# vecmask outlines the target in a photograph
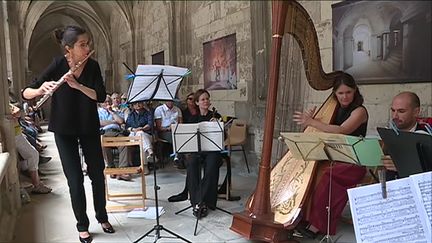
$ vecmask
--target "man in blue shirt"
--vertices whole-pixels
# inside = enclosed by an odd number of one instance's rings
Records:
[[[112,99],[108,95],[103,103],[101,103],[98,109],[98,113],[102,132],[104,136],[115,137],[120,136],[124,136],[121,127],[124,123],[123,114],[118,111],[114,111],[112,108]],[[128,147],[124,146],[118,146],[119,154],[119,167],[126,167],[130,166],[130,160],[129,151]],[[115,167],[113,160],[112,149],[114,148],[107,147],[103,147],[103,152],[104,158],[109,168]],[[123,174],[121,175],[111,175],[111,179],[116,177],[120,180],[130,181],[132,177],[128,174]]]

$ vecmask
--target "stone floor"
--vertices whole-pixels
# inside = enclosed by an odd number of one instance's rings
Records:
[[[76,222],[71,208],[67,184],[62,170],[52,133],[47,132],[40,135],[43,142],[48,145],[45,155],[54,157],[51,162],[40,166],[43,181],[53,188],[53,192],[46,195],[31,195],[31,202],[23,206],[17,223],[13,242],[23,243],[28,242],[78,242],[78,234],[75,227]],[[185,170],[179,170],[168,165],[164,168],[157,170],[157,183],[160,187],[158,193],[160,206],[164,208],[165,212],[160,218],[160,224],[169,230],[193,242],[254,242],[245,239],[229,229],[232,220],[232,216],[219,210],[211,211],[207,217],[199,221],[197,232],[197,236],[194,236],[195,219],[190,208],[179,215],[174,213],[190,205],[188,202],[171,203],[167,201],[168,197],[179,192],[183,189],[185,178]],[[89,231],[93,234],[94,242],[114,242],[119,243],[136,241],[140,236],[153,229],[156,224],[156,220],[138,218],[128,218],[126,213],[109,213],[109,219],[116,230],[116,234],[105,234],[94,217],[91,193],[91,185],[89,179],[85,176],[85,184],[87,196],[88,213],[90,221]],[[255,187],[256,179],[256,171],[248,174],[245,167],[240,164],[238,168],[233,168],[233,195],[241,196],[241,201],[228,201],[220,199],[217,206],[230,212],[238,212],[243,210],[245,202]],[[139,191],[140,177],[135,177],[131,182],[109,179],[109,186],[114,191]],[[338,235],[332,238],[338,242],[356,242],[352,225],[340,223]],[[154,178],[152,173],[146,177],[146,184],[147,194],[150,199],[146,201],[147,206],[155,206],[154,183]],[[178,239],[161,238],[157,242],[182,242]],[[295,238],[300,242],[319,242],[321,238],[314,240],[306,240],[302,238]],[[139,242],[155,242],[155,237],[146,237]],[[161,236],[171,236],[167,231],[161,230]],[[221,168],[221,175],[225,175],[225,169]]]

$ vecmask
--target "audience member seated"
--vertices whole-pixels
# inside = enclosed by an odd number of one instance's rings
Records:
[[[158,132],[158,136],[163,142],[159,144],[162,148],[161,149],[162,154],[160,155],[162,159],[169,158],[169,154],[171,154],[172,150],[172,141],[171,124],[182,123],[182,113],[180,109],[174,105],[173,101],[166,101],[165,103],[159,106],[155,109],[154,116],[156,127],[156,131]]]
[[[406,91],[400,93],[394,97],[391,106],[391,118],[394,123],[399,130],[408,132],[425,131],[425,129],[422,125],[417,122],[420,112],[420,99],[415,93]],[[392,159],[388,154],[383,157],[383,163],[386,170],[386,179],[391,180],[399,178],[397,171]],[[385,144],[384,146],[384,152],[385,150]]]
[[[187,94],[185,103],[186,103],[185,107],[182,110],[182,115],[183,123],[192,123],[193,121],[193,117],[197,115],[198,113],[198,108],[194,100],[194,92],[190,92],[192,93]]]
[[[24,119],[40,133],[42,133],[44,132],[40,125],[40,112],[34,110],[32,106],[29,103],[25,102],[24,101],[23,106],[25,116]]]
[[[105,103],[100,104],[98,111],[101,129],[101,133],[105,136],[110,137],[125,136],[123,131],[121,127],[124,122],[123,115],[118,110],[114,111],[112,108],[112,101],[108,94],[104,102]],[[130,166],[129,150],[127,146],[118,146],[119,156],[119,163],[118,167],[126,167]],[[116,167],[113,160],[112,147],[103,147],[103,155],[107,165],[107,167],[111,168]],[[121,175],[111,175],[111,179],[117,177],[117,179],[122,180],[130,181],[132,177],[128,174],[123,174]]]
[[[153,147],[152,143],[153,139],[151,134],[153,125],[153,112],[142,102],[135,102],[133,105],[133,110],[128,116],[126,123],[126,129],[130,132],[129,136],[141,136],[143,141],[143,149],[146,154],[146,163],[153,163]],[[146,175],[149,172],[146,170]]]
[[[38,130],[34,127],[30,127],[33,126],[26,121],[27,120],[22,119],[23,114],[20,109],[19,115],[18,113],[16,118],[14,118],[16,123],[20,125],[22,134],[33,147],[39,152],[39,156],[38,163],[39,165],[42,164],[49,162],[51,159],[51,157],[45,157],[40,155],[40,154],[47,146],[42,144],[40,140],[38,138]],[[16,104],[16,106],[19,110],[19,105],[17,96],[14,93],[11,88],[12,81],[8,78],[9,90],[9,99],[11,104]]]
[[[120,110],[124,115],[125,122],[127,119],[128,114],[129,116],[130,110],[131,112],[130,106],[127,102],[127,94],[125,93],[121,95],[121,99],[119,107]]]
[[[28,172],[32,182],[33,186],[31,192],[38,194],[44,194],[51,193],[52,189],[41,182],[38,174],[39,154],[37,150],[29,143],[23,135],[20,125],[18,123],[18,118],[21,117],[21,111],[17,106],[10,104],[11,112],[13,118],[15,122],[15,137],[16,149],[19,155],[19,157],[23,159],[19,161],[18,166],[21,171]]]
[[[119,94],[117,92],[113,92],[115,93],[112,93],[110,97],[111,97],[112,103],[112,110],[115,111],[120,111],[121,98]]]

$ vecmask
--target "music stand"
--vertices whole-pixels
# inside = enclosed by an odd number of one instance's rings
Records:
[[[301,159],[305,161],[322,160],[326,160],[330,161],[329,178],[329,190],[327,210],[327,230],[326,235],[322,238],[320,242],[333,242],[333,241],[330,235],[330,220],[331,210],[330,210],[332,191],[332,170],[335,161],[356,164],[362,166],[382,166],[381,158],[383,154],[377,139],[368,139],[347,135],[323,133],[281,133],[294,158]],[[383,198],[385,195],[385,191],[383,191]]]
[[[174,100],[183,77],[187,76],[190,72],[187,68],[183,68],[171,66],[155,65],[138,65],[134,78],[129,88],[127,102],[130,103],[145,101],[169,101]],[[153,228],[133,242],[136,243],[147,236],[152,232],[155,231],[154,238],[156,243],[160,238],[178,238],[186,242],[191,242],[178,234],[177,234],[161,225],[159,221],[158,192],[160,188],[157,184],[156,168],[153,169],[156,213],[156,224]],[[175,237],[165,236],[161,236],[160,231],[164,230]],[[155,130],[153,124],[152,129],[153,141],[155,134]],[[155,161],[155,155],[153,152],[153,161]]]
[[[422,134],[414,132],[395,131],[392,129],[378,127],[377,130],[385,145],[386,150],[388,150],[395,165],[398,173],[401,178],[407,177],[411,175],[432,170],[432,136],[427,134]]]
[[[174,153],[196,153],[200,154],[202,152],[223,152],[224,135],[224,129],[223,122],[199,122],[201,123],[181,124],[172,124],[171,129],[173,137],[173,149]],[[197,229],[198,221],[201,217],[202,213],[201,208],[197,215],[194,231],[194,236],[197,236]],[[192,207],[191,205],[175,213],[176,215]],[[216,209],[229,214],[231,213],[216,206]],[[202,186],[200,182],[200,195],[202,195]],[[198,166],[198,171],[201,171],[200,160]]]

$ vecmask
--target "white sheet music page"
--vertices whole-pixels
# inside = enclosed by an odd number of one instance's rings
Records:
[[[177,67],[165,65],[138,65],[135,75],[136,75],[132,84],[129,91],[128,98],[128,102],[132,103],[137,101],[156,100],[170,100],[174,99],[178,89],[180,83],[183,77],[189,74],[189,70],[186,68]],[[161,81],[159,82],[159,86],[157,86],[159,77],[161,74]]]
[[[223,122],[200,122],[199,125],[200,130],[201,134],[200,141],[201,139],[201,151],[220,151],[224,149],[224,126]]]
[[[431,227],[432,217],[432,172],[430,171],[428,172],[422,173],[414,175],[411,175],[410,178],[415,186],[416,192],[420,197],[424,206],[425,206],[425,210],[429,220],[429,231],[432,231]]]
[[[390,243],[397,242],[420,242],[431,243],[430,221],[426,213],[425,206],[422,202],[420,195],[417,194],[416,185],[410,177],[387,182],[387,198],[382,198],[381,185],[377,184],[349,189],[348,194],[355,232],[357,242],[361,243],[365,242],[386,242]]]
[[[178,153],[193,152],[197,152],[198,150],[198,142],[196,134],[197,132],[198,126],[197,122],[192,124],[175,124],[171,125],[171,128],[173,140],[173,151]]]

